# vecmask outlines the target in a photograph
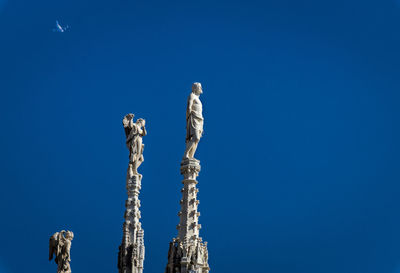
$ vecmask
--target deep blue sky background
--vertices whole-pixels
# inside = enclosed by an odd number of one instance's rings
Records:
[[[200,81],[204,88],[205,133],[196,155],[202,163],[199,185],[201,235],[209,244],[211,272],[296,273],[400,273],[400,267],[400,107],[400,2],[389,0],[354,0],[204,1],[108,0],[85,1],[77,0],[41,1],[1,0],[0,5],[0,168],[1,176],[0,273],[56,272],[56,265],[47,261],[49,235],[62,229],[71,229],[75,234],[72,249],[72,269],[74,273],[94,272],[105,273],[117,272],[117,250],[121,241],[128,153],[124,143],[122,117],[130,111],[147,120],[145,160],[139,171],[144,175],[141,197],[146,249],[145,273],[163,273],[167,258],[168,243],[177,231],[181,180],[179,164],[184,148],[186,99],[193,81]],[[72,28],[67,33],[52,33],[56,19]]]

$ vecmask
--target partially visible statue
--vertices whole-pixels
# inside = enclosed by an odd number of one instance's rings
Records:
[[[53,234],[50,238],[49,245],[49,262],[53,257],[53,253],[55,256],[55,261],[58,266],[57,269],[57,273],[71,273],[70,263],[71,259],[70,256],[71,242],[74,236],[73,232],[67,231],[62,230],[61,232],[57,232]]]
[[[183,254],[183,250],[184,248],[182,242],[179,242],[177,248],[177,257],[179,260],[184,256]]]
[[[197,82],[192,84],[192,91],[188,98],[186,116],[186,147],[185,152],[183,157],[184,159],[189,158],[193,158],[197,148],[198,144],[203,133],[203,125],[204,121],[202,113],[202,104],[199,98],[200,94],[202,94],[202,87],[200,83]]]
[[[128,175],[133,176],[131,175],[138,174],[137,170],[138,168],[144,160],[143,155],[144,145],[141,138],[147,134],[145,127],[145,120],[140,118],[135,122],[133,122],[134,114],[127,114],[123,120],[123,125],[125,130],[126,138],[126,144],[130,152],[129,157],[129,164]]]
[[[204,243],[203,249],[204,251],[204,257],[203,255],[204,259],[204,261],[207,265],[208,263],[208,251],[207,244],[209,243],[205,242]]]

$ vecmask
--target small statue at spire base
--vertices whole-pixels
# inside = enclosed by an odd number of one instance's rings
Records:
[[[55,261],[58,266],[57,269],[57,273],[71,273],[70,263],[71,259],[70,257],[71,241],[73,240],[74,236],[73,232],[69,231],[62,230],[61,232],[57,232],[53,234],[50,238],[49,245],[49,261],[51,261],[53,257],[53,254],[55,254]]]

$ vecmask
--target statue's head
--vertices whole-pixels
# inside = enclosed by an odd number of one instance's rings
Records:
[[[141,126],[144,127],[145,125],[145,120],[141,118],[137,119],[136,123]]]
[[[73,232],[69,231],[68,230],[65,234],[65,238],[71,240],[75,237],[74,236]]]
[[[202,88],[201,83],[197,82],[195,82],[194,84],[193,82],[192,88],[192,92],[196,94],[197,95],[199,95],[203,93],[202,90]]]
[[[132,120],[134,118],[134,114],[130,113],[125,116],[128,120]]]

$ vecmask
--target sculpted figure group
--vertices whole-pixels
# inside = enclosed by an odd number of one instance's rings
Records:
[[[57,232],[53,234],[50,238],[49,245],[49,260],[52,260],[54,254],[55,256],[55,261],[57,265],[57,273],[71,273],[70,263],[71,259],[70,256],[71,242],[74,236],[73,232],[69,231],[62,230],[61,232]]]
[[[145,126],[145,120],[140,118],[135,122],[133,120],[135,114],[127,114],[123,120],[123,125],[125,130],[126,138],[126,144],[129,151],[129,163],[128,174],[130,177],[135,174],[138,174],[137,170],[144,160],[143,156],[144,144],[141,138],[147,134]]]

